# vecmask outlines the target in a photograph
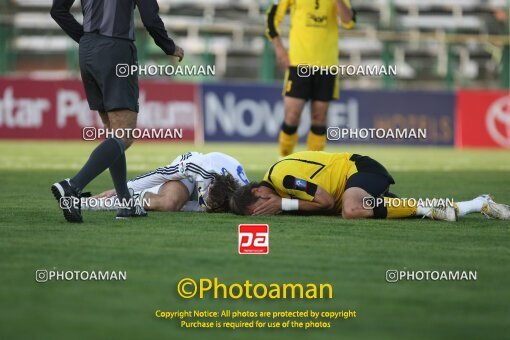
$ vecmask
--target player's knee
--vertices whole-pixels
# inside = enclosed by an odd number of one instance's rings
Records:
[[[291,113],[290,113],[286,115],[285,119],[285,123],[290,126],[298,126],[300,122],[300,115]]]
[[[165,199],[162,205],[162,209],[163,211],[172,212],[179,211],[181,208],[181,203],[176,200],[171,198],[169,199]]]
[[[317,125],[326,123],[326,113],[321,111],[322,112],[312,111],[311,116],[312,124]]]
[[[301,114],[302,113],[300,109],[301,108],[287,107],[285,113],[285,122],[286,124],[294,126],[299,125]]]
[[[349,202],[344,202],[342,205],[342,218],[347,219],[354,219],[364,217],[360,213],[359,206],[355,202],[351,202],[347,201]]]
[[[326,125],[326,119],[321,117],[319,118],[313,118],[312,116],[311,124],[315,126],[322,126]]]
[[[354,210],[350,209],[342,209],[342,218],[347,219],[353,219],[357,218],[357,215],[356,215]]]
[[[99,114],[103,124],[104,129],[109,129],[111,128],[111,124],[108,116],[106,112],[102,111],[99,111]]]

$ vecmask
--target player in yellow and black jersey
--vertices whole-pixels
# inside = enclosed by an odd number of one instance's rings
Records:
[[[335,209],[339,211],[343,193],[347,184],[347,179],[358,172],[354,162],[351,158],[355,159],[356,157],[349,153],[303,152],[298,152],[281,160],[273,165],[264,176],[263,184],[275,190],[280,197],[291,197],[311,201],[318,187],[322,188],[332,196],[335,202]],[[385,180],[381,181],[383,186],[378,191],[386,190],[393,179],[381,165],[377,170],[381,173]]]
[[[319,151],[324,149],[326,142],[326,117],[330,101],[339,97],[339,82],[337,76],[328,74],[307,74],[301,65],[318,66],[332,66],[338,64],[339,19],[345,29],[352,29],[355,24],[355,12],[351,7],[350,0],[275,0],[267,13],[267,23],[266,34],[274,46],[278,63],[286,72],[283,92],[284,96],[285,116],[279,136],[280,156],[284,157],[292,153],[298,140],[297,128],[299,124],[302,111],[306,101],[311,100],[312,125],[307,140],[308,150]],[[288,10],[290,13],[291,24],[289,35],[289,52],[284,48],[280,37],[279,28]]]
[[[422,216],[440,220],[456,221],[458,217],[475,212],[480,212],[489,217],[510,220],[510,206],[495,203],[489,195],[481,195],[471,201],[457,202],[446,204],[442,200],[420,203],[420,200],[398,198],[388,190],[395,181],[383,165],[369,157],[346,152],[334,153],[306,151],[289,155],[271,166],[260,183],[253,183],[237,190],[230,199],[230,207],[233,213],[245,215],[274,215],[285,211],[289,212],[324,213],[340,215],[345,218],[404,218]]]

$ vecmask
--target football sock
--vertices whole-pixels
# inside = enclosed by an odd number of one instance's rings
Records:
[[[483,205],[483,204],[487,202],[484,198],[480,197],[478,197],[474,199],[473,200],[460,202],[456,202],[456,204],[458,208],[458,212],[459,216],[464,216],[471,213],[481,212]]]
[[[405,199],[385,197],[385,202],[387,209],[388,213],[386,218],[390,219],[403,218],[407,218],[417,216],[417,208],[415,204],[409,204],[409,201]]]
[[[72,186],[79,191],[80,191],[96,177],[101,174],[104,170],[110,167],[124,152],[124,144],[120,139],[112,138],[108,138],[95,148],[88,160],[82,168],[70,181]]]
[[[425,206],[421,204],[419,204],[417,208],[417,216],[431,216],[431,211],[432,211],[431,207]]]
[[[289,126],[284,123],[283,122],[279,136],[280,156],[283,157],[287,156],[293,153],[295,147],[298,141],[297,126]]]
[[[409,204],[408,200],[404,199],[384,197],[384,202],[385,203],[373,208],[374,214],[374,218],[381,218],[392,219],[407,218],[417,216],[417,208],[414,204]]]
[[[307,138],[307,147],[309,151],[320,151],[324,150],[326,143],[326,127],[324,126],[312,126]]]
[[[109,169],[112,179],[117,195],[121,199],[129,199],[131,196],[129,190],[127,186],[127,175],[126,160],[125,153],[123,153],[110,165]]]

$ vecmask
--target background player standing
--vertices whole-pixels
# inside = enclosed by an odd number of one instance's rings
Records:
[[[118,64],[137,65],[137,52],[134,43],[135,37],[134,10],[138,7],[143,24],[158,45],[166,54],[175,56],[182,60],[184,53],[168,36],[159,14],[159,7],[156,0],[82,0],[83,25],[77,22],[69,11],[76,0],[54,0],[50,15],[68,35],[79,44],[79,54],[81,75],[90,109],[98,111],[106,129],[136,129],[139,93],[138,78],[136,74],[130,74],[126,77],[120,77],[116,75]],[[126,183],[126,160],[124,152],[133,142],[131,134],[119,134],[126,138],[111,137],[105,140],[91,153],[90,157],[83,167],[74,177],[53,184],[52,191],[57,200],[79,198],[83,188],[106,169],[109,168],[118,197],[128,202],[131,196]],[[80,206],[60,204],[65,218],[70,222],[82,222]],[[133,206],[118,209],[117,218],[133,217],[146,215],[144,211]]]
[[[338,22],[339,16],[344,28],[349,29],[353,28],[355,24],[355,12],[351,7],[350,0],[275,0],[273,5],[268,9],[266,34],[273,43],[278,64],[286,71],[283,92],[284,98],[285,116],[279,136],[280,156],[284,157],[292,153],[299,137],[297,131],[302,111],[307,100],[311,100],[311,127],[307,140],[308,151],[320,151],[324,149],[326,142],[326,117],[330,101],[339,97],[339,82],[337,76],[326,74],[312,74],[306,77],[299,74],[298,65],[332,66],[338,64],[338,41],[339,37]],[[291,23],[289,37],[289,52],[284,48],[279,33],[279,27],[288,9],[290,9]]]

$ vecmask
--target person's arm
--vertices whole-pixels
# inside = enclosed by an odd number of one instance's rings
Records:
[[[292,175],[286,175],[281,177],[273,175],[271,178],[273,188],[280,188],[273,194],[269,194],[265,198],[268,200],[256,208],[253,213],[255,215],[273,215],[281,213],[283,211],[296,211],[317,212],[321,211],[326,212],[332,210],[335,204],[334,198],[326,191],[311,181],[296,177]],[[282,198],[275,193],[279,191],[282,192],[293,198]]]
[[[159,7],[156,0],[136,0],[137,7],[138,7],[143,24],[155,42],[165,53],[165,54],[178,57],[180,62],[184,56],[184,52],[181,47],[176,46],[173,40],[169,38],[163,22],[159,15]]]
[[[289,67],[290,63],[288,53],[283,44],[280,37],[279,29],[280,25],[283,20],[288,8],[289,4],[289,0],[280,0],[282,1],[277,1],[268,9],[266,17],[266,35],[269,40],[273,43],[275,50],[277,61],[281,68],[286,69]]]
[[[53,4],[50,12],[51,16],[56,22],[64,31],[67,34],[74,40],[78,43],[83,35],[84,33],[83,27],[74,17],[70,12],[70,10],[75,0],[53,0]]]
[[[350,1],[351,0],[337,0],[337,6],[342,25],[345,29],[350,29],[354,28],[356,21],[356,12],[352,7]]]
[[[298,200],[298,211],[317,212],[321,211],[325,212],[329,211],[333,209],[335,205],[335,201],[333,197],[326,191],[320,187],[317,187],[317,190],[312,201],[302,200]],[[284,203],[290,207],[292,206],[292,202],[288,203]]]
[[[275,194],[270,194],[265,197],[268,200],[254,210],[253,215],[275,215],[279,214],[283,211],[295,211],[318,212],[326,212],[332,210],[334,207],[335,202],[333,197],[323,189],[318,186],[312,200],[298,199],[282,198]]]

